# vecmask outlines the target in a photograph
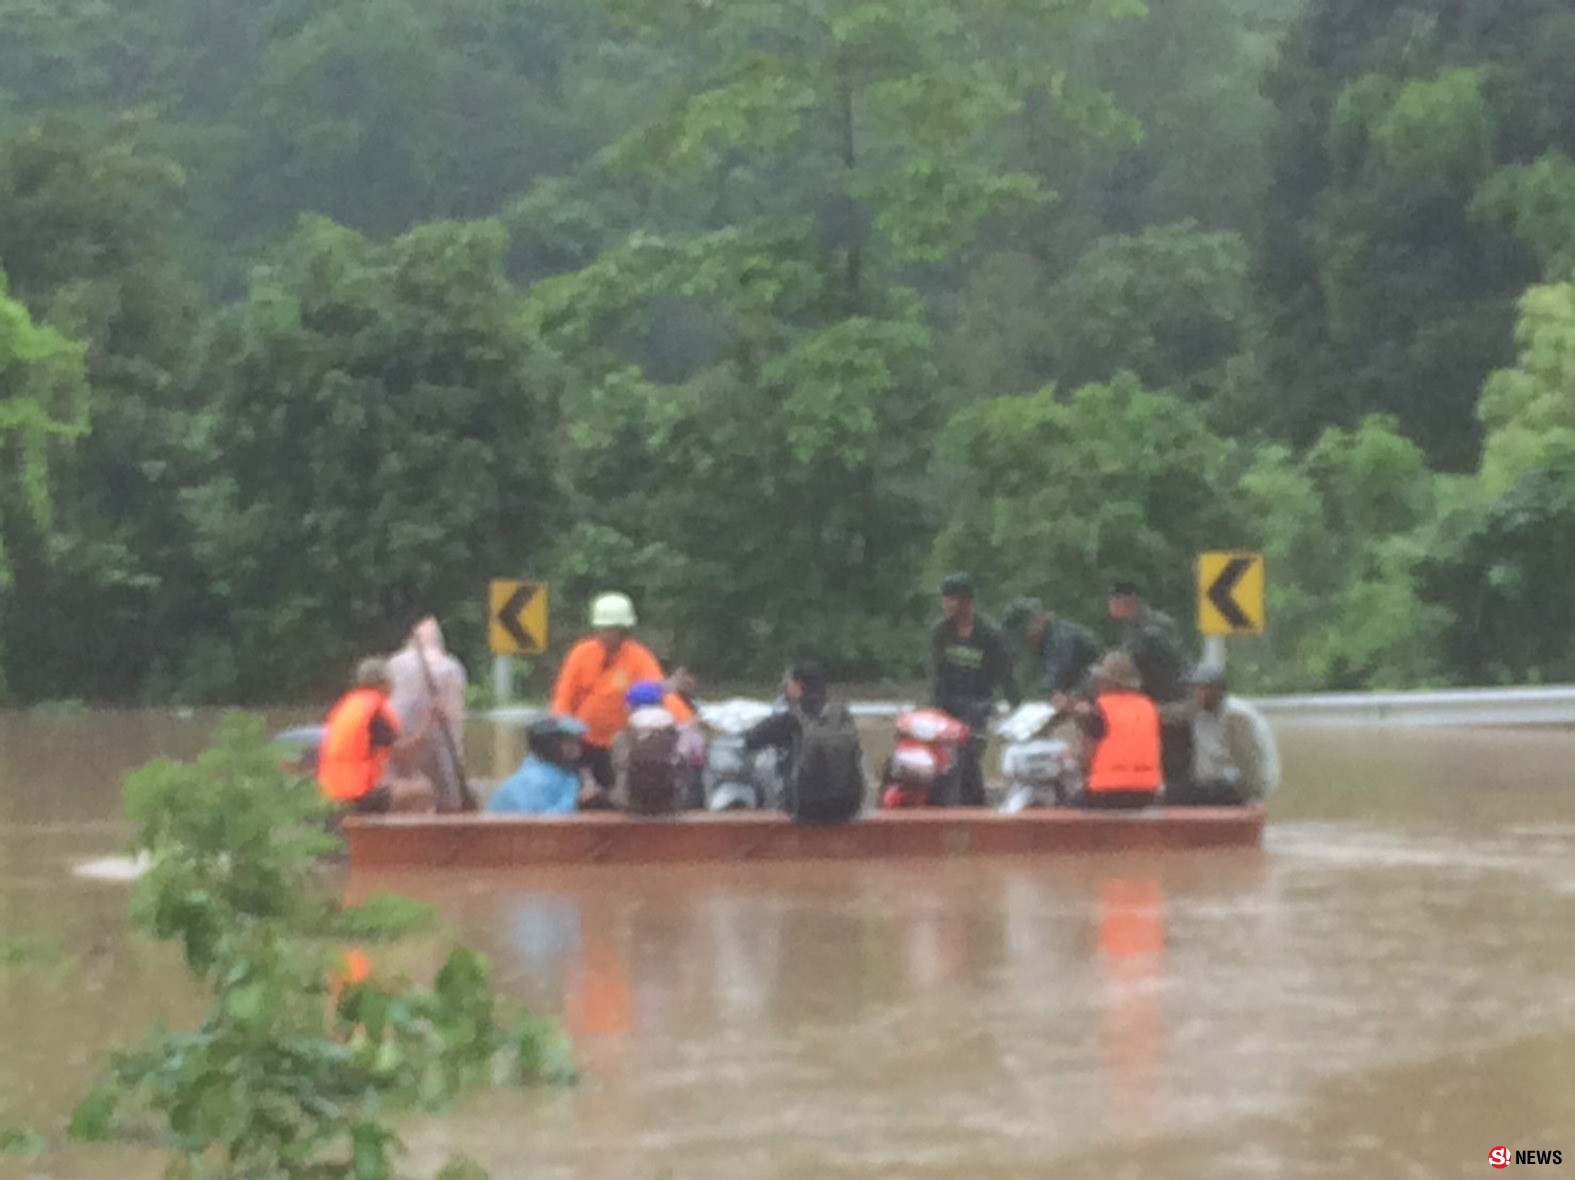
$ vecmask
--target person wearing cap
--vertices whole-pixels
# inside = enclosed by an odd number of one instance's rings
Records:
[[[323,741],[318,755],[317,774],[324,796],[346,810],[361,813],[382,813],[392,809],[392,791],[384,781],[391,755],[405,755],[426,739],[436,713],[430,714],[422,728],[402,738],[400,721],[389,701],[391,682],[387,661],[380,658],[366,658],[358,665],[352,689],[335,704],[327,716]]]
[[[1063,709],[1069,705],[1073,697],[1087,695],[1091,688],[1090,671],[1103,654],[1103,646],[1091,630],[1075,622],[1062,619],[1046,609],[1038,598],[1016,598],[1002,613],[1002,627],[1008,631],[1020,634],[1027,649],[1037,657],[1042,670],[1041,689],[1056,709]]]
[[[571,717],[545,717],[532,722],[528,730],[529,753],[516,772],[502,783],[487,804],[486,811],[490,814],[547,815],[572,813],[600,789],[589,785],[582,787],[578,769],[581,759],[580,743],[586,732],[585,725]]]
[[[982,762],[988,739],[987,723],[997,696],[1002,694],[1014,708],[1021,700],[1012,673],[1011,659],[998,627],[975,610],[973,579],[963,572],[946,576],[941,585],[942,618],[932,632],[933,705],[971,727],[973,739],[960,754],[959,803],[965,806],[983,806],[985,802]]]
[[[556,715],[576,718],[587,728],[582,742],[585,767],[600,787],[611,791],[617,780],[611,752],[613,742],[629,721],[628,691],[639,681],[664,681],[664,674],[656,657],[630,634],[637,622],[632,601],[622,593],[605,593],[594,599],[589,620],[594,633],[580,641],[569,652],[559,673],[551,707]],[[676,695],[668,694],[666,705],[680,724],[693,720],[693,711]]]
[[[1142,682],[1142,690],[1161,708],[1184,700],[1186,693],[1183,677],[1187,664],[1173,619],[1148,605],[1138,584],[1131,581],[1117,581],[1112,587],[1108,602],[1109,616],[1121,625],[1120,649],[1133,658]],[[1167,711],[1163,727],[1165,779],[1167,783],[1181,784],[1191,775],[1191,726],[1184,720],[1177,720]]]
[[[630,712],[628,723],[615,739],[612,754],[616,777],[615,799],[632,814],[663,814],[682,809],[685,798],[679,773],[681,732],[672,710],[667,707],[671,695],[668,685],[652,680],[636,682],[625,696]]]
[[[1137,665],[1126,652],[1109,652],[1092,671],[1096,697],[1075,702],[1071,708],[1090,746],[1083,792],[1078,801],[1080,806],[1097,809],[1134,809],[1154,804],[1162,790],[1161,722],[1158,708],[1143,690]]]
[[[1186,678],[1191,695],[1187,702],[1165,708],[1166,715],[1184,718],[1190,725],[1192,736],[1192,774],[1178,789],[1167,787],[1166,805],[1224,806],[1242,805],[1261,800],[1278,784],[1279,758],[1272,731],[1263,715],[1245,701],[1230,695],[1225,668],[1207,663],[1194,669]]]

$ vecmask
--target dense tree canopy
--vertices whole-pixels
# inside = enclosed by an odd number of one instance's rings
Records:
[[[0,1],[0,450],[0,683],[13,699],[277,699],[329,692],[357,652],[391,645],[416,611],[438,610],[465,656],[480,656],[485,579],[522,573],[551,580],[560,642],[598,589],[629,590],[658,649],[714,678],[766,675],[807,649],[848,677],[917,674],[935,577],[961,565],[980,578],[987,609],[1024,592],[1099,626],[1108,579],[1135,575],[1188,627],[1196,551],[1242,545],[1269,555],[1271,631],[1232,657],[1259,687],[1352,687],[1570,675],[1565,548],[1575,490],[1575,14],[1564,0],[662,0],[349,0],[325,6],[294,0]]]

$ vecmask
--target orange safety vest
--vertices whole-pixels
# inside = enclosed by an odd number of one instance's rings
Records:
[[[552,711],[557,715],[574,717],[587,727],[586,743],[593,746],[610,749],[615,737],[627,725],[630,713],[626,698],[629,689],[639,681],[661,681],[664,677],[660,664],[649,650],[632,639],[625,639],[615,656],[609,658],[604,645],[594,637],[581,641],[572,648],[564,662],[555,689]],[[694,720],[693,711],[676,695],[668,694],[663,703],[679,724]]]
[[[373,748],[370,730],[372,719],[380,714],[396,733],[400,725],[383,692],[369,687],[354,690],[341,699],[328,715],[325,735],[318,759],[318,778],[326,796],[333,801],[343,803],[359,799],[377,787],[382,779],[390,754],[387,748]]]
[[[1159,791],[1163,780],[1159,712],[1154,702],[1140,692],[1102,692],[1098,697],[1098,705],[1106,720],[1106,733],[1096,746],[1090,763],[1086,786],[1089,793]]]

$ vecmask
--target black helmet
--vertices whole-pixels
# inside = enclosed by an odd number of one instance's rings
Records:
[[[559,761],[562,749],[562,739],[566,737],[582,737],[586,731],[584,725],[572,717],[544,716],[531,722],[527,730],[527,744],[532,754],[539,758],[550,761]]]

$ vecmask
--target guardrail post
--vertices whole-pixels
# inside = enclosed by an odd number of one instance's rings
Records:
[[[512,701],[513,675],[513,657],[503,655],[494,656],[492,671],[494,706],[506,706]]]

